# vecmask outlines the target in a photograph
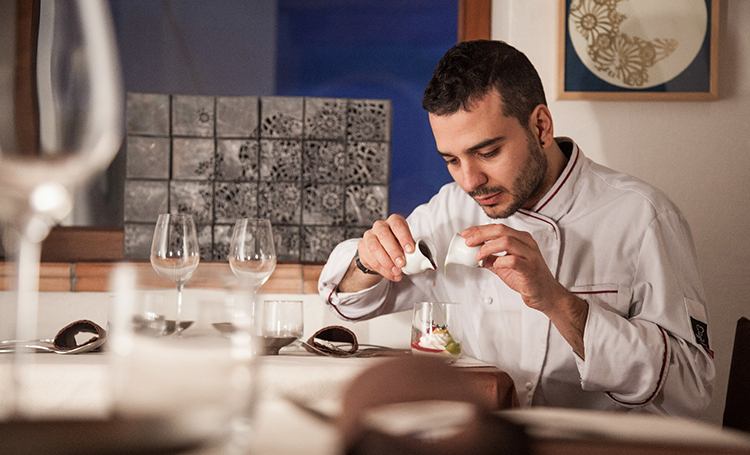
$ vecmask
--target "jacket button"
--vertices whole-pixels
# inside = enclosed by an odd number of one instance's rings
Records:
[[[485,297],[484,299],[484,303],[488,305],[492,304],[493,302],[493,298],[491,297]]]

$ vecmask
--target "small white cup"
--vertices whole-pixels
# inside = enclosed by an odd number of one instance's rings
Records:
[[[415,249],[412,253],[405,253],[405,264],[401,272],[408,275],[413,275],[428,270],[437,270],[437,251],[434,244],[430,240],[425,238],[426,239],[417,239]]]
[[[483,262],[476,259],[476,254],[480,251],[481,245],[471,247],[467,246],[462,236],[458,233],[456,233],[451,240],[446,257],[445,266],[449,264],[458,264],[470,267],[481,267]]]
[[[256,352],[263,355],[278,355],[280,348],[290,344],[303,335],[304,319],[303,302],[294,300],[268,300],[264,302],[262,321],[262,336],[256,338],[255,342],[258,344]]]

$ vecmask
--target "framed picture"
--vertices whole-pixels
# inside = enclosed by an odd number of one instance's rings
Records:
[[[578,100],[717,100],[719,0],[560,0],[558,91],[558,99]]]

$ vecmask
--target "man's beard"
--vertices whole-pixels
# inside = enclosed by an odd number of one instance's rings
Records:
[[[514,193],[509,192],[504,186],[484,187],[480,187],[467,194],[473,198],[504,192],[512,196],[512,200],[509,206],[499,214],[492,214],[487,211],[495,207],[486,207],[480,205],[488,216],[494,219],[501,219],[506,218],[512,215],[525,204],[533,196],[537,196],[537,193],[542,190],[542,184],[547,171],[548,163],[541,149],[530,132],[527,132],[527,157],[520,172],[513,183]]]

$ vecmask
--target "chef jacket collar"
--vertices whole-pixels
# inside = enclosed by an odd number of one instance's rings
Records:
[[[572,150],[565,168],[554,184],[540,200],[531,210],[552,220],[557,221],[569,211],[574,201],[576,182],[581,174],[586,160],[576,143],[571,139],[567,137],[554,138],[563,150],[572,146]]]

